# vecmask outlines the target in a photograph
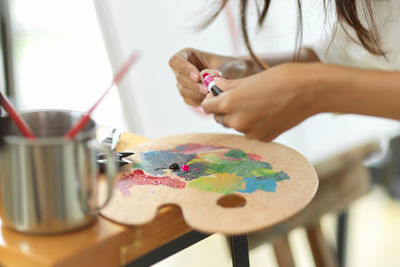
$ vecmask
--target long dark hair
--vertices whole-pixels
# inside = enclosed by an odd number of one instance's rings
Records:
[[[362,46],[372,55],[385,56],[385,51],[382,50],[380,38],[374,18],[372,6],[372,0],[364,0],[360,1],[354,0],[321,0],[326,13],[330,5],[334,1],[337,17],[336,30],[339,25],[342,26],[348,36],[351,36],[345,26],[348,26],[354,30],[358,40]],[[257,57],[252,48],[250,42],[247,29],[247,14],[248,0],[240,0],[241,28],[242,33],[245,44],[251,56],[260,67],[266,69],[267,67],[264,62]],[[298,12],[298,18],[297,16],[298,26],[297,31],[294,57],[294,61],[298,61],[301,46],[303,33],[302,22],[302,7],[301,0],[297,0]],[[258,21],[258,25],[260,28],[263,24],[267,15],[271,0],[256,0],[257,9],[259,14]],[[201,26],[205,27],[212,23],[223,9],[229,0],[221,0],[221,4],[215,13],[210,16]],[[361,22],[358,14],[359,10],[366,19],[366,27]],[[359,6],[355,3],[359,1]]]

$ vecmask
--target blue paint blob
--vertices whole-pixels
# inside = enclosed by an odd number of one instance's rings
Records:
[[[256,190],[260,190],[268,192],[275,192],[277,184],[276,184],[275,180],[272,179],[267,177],[251,177],[247,178],[244,178],[244,179],[246,183],[246,188],[243,190],[238,190],[239,192],[246,193],[252,193],[256,191]]]

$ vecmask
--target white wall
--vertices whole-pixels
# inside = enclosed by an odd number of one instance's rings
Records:
[[[22,110],[43,109],[68,109],[86,112],[109,84],[112,78],[112,73],[98,23],[92,0],[70,0],[66,1],[42,0],[12,0],[10,4],[12,21],[14,28],[14,50],[17,98],[17,107]],[[126,129],[125,123],[122,119],[123,115],[117,90],[113,90],[95,111],[94,117],[99,124],[113,126]]]

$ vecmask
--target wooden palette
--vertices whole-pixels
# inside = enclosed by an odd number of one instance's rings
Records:
[[[102,216],[119,223],[130,225],[144,224],[153,220],[161,206],[173,204],[180,207],[184,218],[187,224],[196,230],[207,233],[242,234],[259,230],[280,222],[295,214],[305,207],[315,195],[318,185],[318,178],[311,164],[302,155],[290,148],[276,143],[266,143],[247,139],[243,136],[218,134],[187,134],[166,137],[146,142],[132,148],[136,153],[131,159],[138,163],[143,163],[143,156],[141,152],[167,150],[171,150],[183,144],[192,143],[218,147],[217,149],[200,153],[199,157],[217,156],[221,159],[230,148],[248,153],[245,157],[256,154],[262,157],[257,160],[269,163],[274,171],[287,174],[289,178],[276,182],[275,192],[257,190],[252,193],[242,192],[249,187],[241,183],[239,189],[231,194],[220,193],[213,189],[208,187],[211,191],[206,191],[190,186],[198,182],[185,181],[185,178],[179,177],[166,165],[161,176],[170,177],[175,181],[187,183],[184,188],[175,188],[163,185],[137,184],[130,186],[121,187],[122,181],[128,181],[126,176],[134,170],[131,165],[116,184],[113,197],[109,204],[101,212]],[[100,201],[104,200],[105,190],[100,191]],[[265,177],[257,177],[255,182],[264,181]],[[214,176],[205,178],[215,182]]]

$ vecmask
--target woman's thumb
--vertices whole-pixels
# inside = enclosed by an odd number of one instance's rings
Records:
[[[233,80],[227,80],[223,78],[219,77],[215,77],[214,80],[215,83],[217,87],[221,89],[222,91],[226,91],[232,89],[233,89]]]

